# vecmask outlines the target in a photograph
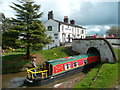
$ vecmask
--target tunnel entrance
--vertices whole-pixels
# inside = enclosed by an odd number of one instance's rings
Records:
[[[90,47],[87,51],[87,54],[94,54],[98,56],[99,56],[100,60],[91,64],[85,65],[84,64],[83,72],[86,73],[87,73],[98,64],[101,62],[101,59],[99,50],[94,47]]]
[[[92,54],[96,54],[100,56],[100,54],[99,50],[93,47],[91,47],[87,50],[87,54],[94,53]]]
[[[101,59],[99,50],[94,47],[91,47],[87,50],[87,54],[93,53],[91,54],[96,54],[100,57],[100,61]]]

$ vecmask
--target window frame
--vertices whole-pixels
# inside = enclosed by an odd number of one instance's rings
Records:
[[[58,34],[54,34],[54,38],[57,39],[58,39]]]
[[[52,26],[48,26],[48,31],[52,31],[53,27]]]
[[[84,60],[84,65],[88,64],[88,60]]]
[[[64,26],[62,26],[62,31],[64,31]]]
[[[64,65],[65,70],[67,70],[71,69],[71,64],[69,63]],[[69,65],[68,69],[67,67],[66,69],[67,65]]]
[[[75,67],[78,67],[79,65],[79,63],[78,62],[74,62],[73,65]],[[76,66],[75,65],[75,63],[77,63]]]
[[[77,29],[77,34],[79,34],[79,29]]]
[[[81,33],[84,34],[84,30],[82,29]]]

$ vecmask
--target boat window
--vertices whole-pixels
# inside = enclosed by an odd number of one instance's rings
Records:
[[[65,66],[65,70],[67,70],[71,68],[71,64],[66,64]]]
[[[77,67],[78,66],[78,62],[74,62],[74,67]]]
[[[84,64],[87,64],[89,62],[86,60],[84,60]]]

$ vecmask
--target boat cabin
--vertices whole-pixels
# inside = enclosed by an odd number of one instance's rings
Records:
[[[28,75],[28,78],[30,78],[34,79],[35,77],[39,78],[37,77],[46,78],[49,76],[52,76],[60,74],[69,70],[72,70],[79,67],[83,67],[83,66],[97,61],[101,59],[100,58],[98,55],[92,54],[87,54],[85,55],[81,55],[69,57],[62,58],[54,60],[45,61],[43,65],[43,69],[42,71],[37,68],[28,69],[27,71]]]

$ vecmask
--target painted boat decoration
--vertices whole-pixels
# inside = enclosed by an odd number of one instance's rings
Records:
[[[43,64],[43,68],[42,69],[38,68],[32,68],[27,70],[27,76],[25,80],[25,84],[30,85],[41,85],[55,81],[59,79],[61,79],[73,74],[77,73],[82,71],[85,66],[89,66],[90,65],[95,64],[100,61],[100,59],[99,55],[93,54],[84,54],[86,55],[81,55],[69,57],[62,58],[54,60],[45,61]]]

